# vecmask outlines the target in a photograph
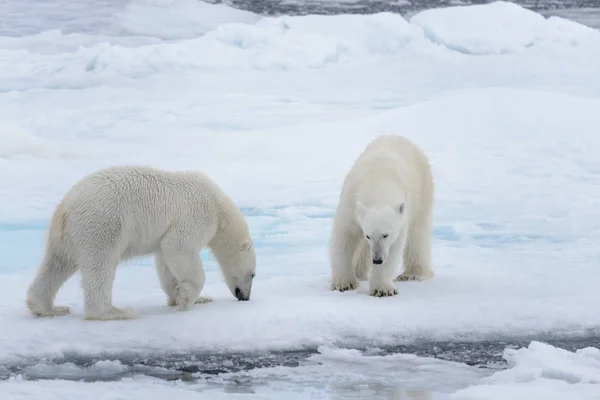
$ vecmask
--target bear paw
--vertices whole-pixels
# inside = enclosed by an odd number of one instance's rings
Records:
[[[28,297],[26,301],[26,305],[33,315],[37,317],[47,317],[62,316],[66,315],[70,313],[70,308],[65,306],[55,306],[50,303],[50,304],[42,302],[32,297]]]
[[[52,314],[55,316],[62,316],[70,314],[71,310],[70,307],[66,306],[54,306],[52,310]]]
[[[179,284],[176,289],[176,296],[175,303],[178,309],[183,311],[188,309],[195,301],[198,297],[199,290],[197,290],[196,286],[189,282],[185,281]]]
[[[213,301],[213,299],[209,297],[200,296],[195,300],[194,304],[205,304]]]
[[[414,273],[408,272],[406,271],[399,275],[395,278],[395,281],[401,282],[412,281],[421,281],[429,279],[433,277],[434,276],[434,272],[433,271],[429,269],[419,273]]]
[[[64,306],[55,306],[48,309],[42,310],[33,310],[32,312],[35,316],[40,317],[47,317],[62,316],[70,314],[71,310],[70,307]]]
[[[90,311],[86,312],[85,319],[90,320],[99,320],[103,321],[114,320],[125,320],[136,319],[138,316],[136,312],[131,308],[125,308],[109,307],[111,308],[105,311]]]
[[[356,279],[353,281],[345,281],[339,280],[335,283],[333,282],[329,285],[331,290],[343,292],[357,289],[359,285],[358,281]]]
[[[420,280],[418,276],[414,275],[410,275],[402,274],[395,279],[395,281],[402,282],[409,281],[413,281]]]
[[[376,297],[387,297],[397,295],[398,293],[397,289],[392,285],[384,285],[386,286],[376,287],[370,290],[370,295]]]

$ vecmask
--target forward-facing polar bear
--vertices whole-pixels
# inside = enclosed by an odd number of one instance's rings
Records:
[[[342,291],[358,288],[358,280],[366,280],[370,271],[370,294],[377,297],[392,296],[398,294],[393,281],[422,280],[433,277],[430,260],[432,229],[432,216],[434,197],[434,185],[430,165],[424,152],[406,138],[390,135],[382,135],[373,140],[358,158],[345,178],[334,218],[330,248],[330,257],[332,277],[330,289]],[[404,272],[396,277],[398,266],[403,258]]]
[[[168,305],[184,310],[194,303],[209,302],[209,298],[199,297],[205,282],[205,275],[199,253],[205,247],[210,248],[222,270],[227,285],[237,300],[249,300],[255,271],[256,257],[246,220],[237,206],[210,178],[200,172],[172,172],[141,166],[114,166],[90,174],[74,185],[56,208],[51,221],[44,258],[35,278],[28,289],[26,304],[33,314],[39,316],[65,315],[71,311],[68,307],[54,305],[55,296],[63,283],[79,269],[81,273],[84,298],[85,319],[97,320],[130,319],[137,317],[131,308],[119,309],[112,305],[112,291],[117,265],[122,261],[136,257],[153,254],[161,286],[168,298]]]

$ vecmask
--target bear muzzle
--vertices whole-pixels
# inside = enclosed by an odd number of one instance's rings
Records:
[[[242,291],[237,287],[236,286],[235,292],[235,296],[238,300],[239,301],[248,301],[249,299],[249,294],[248,296],[244,295]]]

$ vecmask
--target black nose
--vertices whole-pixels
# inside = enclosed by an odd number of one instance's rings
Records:
[[[235,296],[238,300],[239,301],[248,301],[249,299],[249,298],[243,295],[242,291],[238,288],[236,286],[235,292]]]
[[[373,260],[373,264],[377,265],[381,265],[383,262],[383,260],[381,259],[373,259],[372,262]]]

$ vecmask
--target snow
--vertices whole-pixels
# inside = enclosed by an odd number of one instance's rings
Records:
[[[115,18],[115,23],[121,28],[122,32],[134,36],[149,36],[153,38],[157,37],[163,39],[183,39],[196,37],[216,29],[220,24],[236,22],[250,24],[258,21],[260,17],[252,12],[234,9],[223,4],[213,4],[192,0],[151,0],[143,2],[134,2],[127,4],[124,11]]]
[[[528,348],[514,349],[506,349],[504,355],[511,368],[481,379],[480,385],[470,387],[459,391],[450,396],[452,400],[485,400],[513,398],[515,392],[519,394],[520,398],[541,398],[551,400],[555,399],[576,398],[594,399],[598,397],[598,385],[600,381],[600,350],[593,348],[586,348],[572,352],[556,348],[540,342],[532,342]]]
[[[504,400],[508,398],[514,399],[517,392],[519,399],[538,398],[542,398],[545,400],[558,400],[574,398],[583,399],[598,399],[598,386],[591,384],[581,384],[575,385],[560,381],[548,379],[541,379],[536,381],[524,384],[516,383],[497,385],[483,385],[467,389],[460,392],[451,397],[452,400]]]
[[[589,383],[596,384],[600,383],[600,350],[593,348],[584,348],[573,353],[562,349],[556,349],[549,345],[533,341],[528,348],[518,349],[506,349],[504,357],[513,369],[498,372],[487,381],[494,383],[508,383],[516,381],[521,376],[521,381],[538,379],[542,378],[563,380],[569,383]],[[529,370],[527,374],[522,373]]]
[[[553,45],[566,44],[570,46],[578,46],[584,43],[597,43],[600,38],[600,31],[557,17],[551,17],[547,19],[534,11],[526,10],[514,3],[500,1],[482,5],[448,7],[442,13],[435,9],[424,11],[412,17],[410,22],[422,28],[426,36],[433,42],[454,50],[476,55],[511,53],[524,51],[529,48],[539,46],[549,42]]]
[[[5,274],[3,281],[13,290],[0,293],[0,302],[11,305],[0,316],[15,329],[0,331],[0,359],[12,356],[57,355],[70,350],[87,353],[199,351],[258,349],[299,349],[327,343],[352,347],[365,343],[380,346],[423,340],[485,339],[492,337],[581,334],[599,327],[600,317],[592,305],[597,297],[595,250],[600,224],[594,216],[596,199],[600,198],[598,151],[600,144],[590,133],[600,124],[600,100],[512,89],[479,89],[444,95],[436,99],[354,120],[309,124],[264,131],[270,146],[250,135],[224,134],[204,148],[206,137],[186,137],[187,130],[169,135],[169,142],[185,143],[220,182],[225,182],[243,206],[257,241],[259,278],[254,289],[252,302],[239,304],[227,290],[212,260],[205,294],[217,300],[184,314],[167,309],[153,268],[123,268],[117,273],[115,303],[136,308],[143,314],[141,320],[100,324],[83,322],[81,297],[77,280],[70,281],[56,302],[74,307],[72,316],[49,320],[26,318],[15,308],[23,305],[26,284],[34,272],[32,264],[25,273]],[[355,293],[328,292],[327,244],[332,213],[344,173],[358,153],[375,134],[384,132],[405,134],[423,146],[431,157],[437,183],[438,203],[434,248],[437,277],[427,282],[398,284],[400,295],[387,299],[369,297],[366,283]],[[158,137],[152,145],[122,143],[120,149],[131,162],[153,162],[153,147],[162,143]],[[52,187],[51,174],[74,178],[80,174],[72,162],[38,173],[45,187]],[[275,205],[264,205],[254,197],[267,194]],[[48,200],[42,207],[50,212],[56,199]],[[245,152],[246,156],[243,173],[237,161]],[[304,194],[282,190],[304,187]],[[340,131],[347,144],[339,151]],[[220,155],[207,166],[210,153]],[[279,165],[280,172],[270,172],[271,165]],[[564,274],[565,265],[578,273]],[[255,192],[249,199],[241,193],[251,190]],[[245,327],[242,331],[229,327],[240,324]],[[63,335],[70,331],[77,332],[77,337]],[[568,130],[569,142],[560,137]],[[273,179],[281,180],[273,191]],[[556,193],[571,193],[569,199]],[[196,165],[190,157],[188,168]],[[176,157],[175,150],[165,158]],[[310,153],[310,166],[304,161]]]
[[[292,382],[332,379],[356,382],[359,375],[372,371],[371,379],[382,384],[390,380],[406,388],[416,379],[424,387],[462,399],[591,397],[600,370],[597,348],[572,353],[533,341],[529,348],[504,352],[510,368],[485,377],[474,367],[405,354],[373,355],[346,348],[381,347],[432,341],[539,339],[598,335],[600,315],[596,310],[600,224],[595,214],[600,196],[600,142],[594,134],[600,124],[600,32],[555,16],[548,19],[508,2],[423,11],[408,20],[394,14],[282,17],[268,17],[195,1],[137,1],[87,5],[86,23],[65,16],[82,14],[79,4],[52,10],[40,5],[39,19],[27,19],[29,5],[1,4],[0,12],[8,16],[0,31],[0,253],[0,366],[34,362],[27,373],[40,377],[85,378],[88,374],[122,376],[128,368],[115,360],[120,354],[155,355],[320,348],[310,359],[319,365],[252,370],[249,377]],[[115,163],[145,163],[168,169],[201,169],[231,195],[247,217],[257,246],[258,272],[251,302],[237,302],[227,289],[211,254],[203,252],[208,279],[203,294],[215,300],[182,313],[168,308],[149,257],[127,263],[119,268],[114,290],[115,305],[134,307],[142,317],[133,321],[90,322],[82,320],[82,300],[76,276],[58,294],[57,304],[72,306],[72,315],[53,319],[33,319],[24,308],[25,291],[43,254],[45,229],[53,209],[65,192],[86,173]],[[405,135],[421,146],[430,157],[437,185],[433,256],[436,278],[423,282],[398,283],[399,296],[382,299],[369,297],[364,282],[357,292],[332,292],[327,289],[329,274],[327,251],[332,216],[344,175],[366,144],[381,132]],[[124,378],[120,382],[81,384],[63,381],[26,382],[16,377],[0,385],[0,398],[25,398],[44,392],[45,398],[61,398],[62,394],[163,397],[194,395],[194,387],[147,378]],[[67,361],[72,354],[100,358],[100,364],[82,368],[67,362],[59,367],[44,363]],[[394,365],[405,368],[405,380],[393,381]]]
[[[156,400],[168,398],[175,398],[183,400],[198,399],[201,394],[181,382],[175,383],[166,383],[156,379],[142,378],[128,378],[118,382],[94,382],[83,384],[67,381],[52,381],[28,382],[17,379],[12,379],[0,386],[0,391],[5,399],[22,400],[42,397],[48,400],[62,400],[74,396],[82,400],[92,399],[113,400],[132,398],[142,398],[150,400]],[[218,400],[233,398],[222,393],[212,391],[209,398]]]
[[[67,159],[77,156],[77,152],[64,147],[55,142],[35,136],[28,132],[14,125],[1,123],[0,128],[0,159],[10,159],[20,157]]]

